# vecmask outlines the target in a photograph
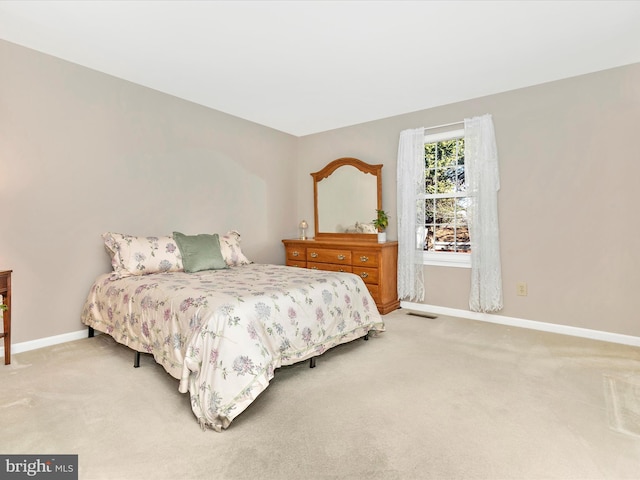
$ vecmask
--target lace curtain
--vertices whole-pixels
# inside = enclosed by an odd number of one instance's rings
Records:
[[[497,151],[493,124],[491,115],[487,114],[479,117],[465,119],[465,174],[467,188],[471,198],[471,202],[467,212],[471,245],[471,288],[469,302],[470,310],[480,312],[494,312],[503,308],[497,196],[500,186]]]
[[[401,299],[406,298],[420,301],[424,300],[424,284],[422,254],[422,249],[417,247],[417,238],[421,236],[420,228],[424,228],[425,222],[424,201],[419,201],[424,195],[425,187],[424,128],[405,130],[401,132],[398,150],[397,173],[398,243],[398,294]]]
[[[469,302],[470,310],[480,312],[494,312],[502,309],[503,305],[498,219],[497,196],[500,187],[497,152],[492,116],[488,114],[483,116],[465,119],[465,173],[467,186],[471,199],[468,211],[468,219],[471,241],[471,288]],[[422,254],[422,241],[424,237],[425,216],[423,199],[425,191],[424,128],[403,130],[400,135],[397,166],[398,246],[398,298],[422,301],[425,293]]]

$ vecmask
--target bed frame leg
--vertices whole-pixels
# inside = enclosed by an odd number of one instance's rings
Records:
[[[91,338],[95,336],[95,331],[93,327],[89,326],[88,327],[88,338]]]
[[[309,367],[311,368],[315,368],[316,364],[316,359],[317,358],[313,357],[311,359],[310,357],[310,362]]]
[[[364,340],[367,341],[369,340],[369,333],[368,333],[364,336]]]
[[[140,352],[135,352],[134,364],[134,368],[139,368],[140,364]]]

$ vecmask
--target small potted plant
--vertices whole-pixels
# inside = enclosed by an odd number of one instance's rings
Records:
[[[378,243],[386,243],[386,229],[388,225],[388,216],[386,212],[381,209],[376,209],[377,216],[372,222],[374,226],[378,229]]]

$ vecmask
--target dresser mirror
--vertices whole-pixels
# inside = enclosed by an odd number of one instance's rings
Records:
[[[377,241],[377,229],[371,224],[376,215],[376,210],[382,208],[382,164],[372,165],[354,158],[341,158],[331,162],[321,170],[311,174],[314,181],[314,203],[315,237],[320,239],[325,238],[336,238],[346,240]]]

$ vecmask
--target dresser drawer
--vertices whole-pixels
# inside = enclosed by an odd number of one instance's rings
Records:
[[[375,268],[367,268],[358,266],[353,268],[353,272],[361,277],[366,284],[378,284],[379,271]]]
[[[329,249],[307,248],[307,262],[320,263],[329,263],[351,265],[351,251],[347,250]]]
[[[287,266],[291,266],[296,267],[305,268],[307,267],[307,263],[305,261],[287,260],[286,263]]]
[[[287,265],[289,261],[300,262],[306,262],[306,249],[297,247],[286,247],[286,255]]]
[[[378,253],[369,251],[362,251],[354,250],[352,253],[352,264],[355,268],[356,266],[369,267],[378,267],[379,263],[379,257]]]
[[[376,284],[370,284],[366,283],[365,285],[371,294],[374,299],[374,301],[379,302],[379,300],[380,300],[378,295],[379,291],[379,286]]]
[[[345,272],[352,273],[352,267],[349,265],[341,265],[337,264],[323,263],[307,262],[307,268],[312,269],[330,271]]]

